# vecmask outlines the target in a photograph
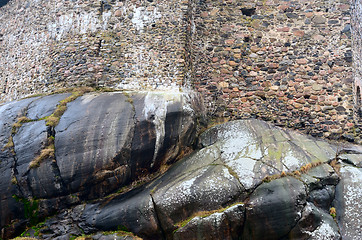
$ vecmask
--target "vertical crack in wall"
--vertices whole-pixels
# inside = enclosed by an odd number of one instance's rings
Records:
[[[100,39],[97,44],[96,55],[98,58],[99,56],[101,51],[102,43],[102,41],[104,40]]]

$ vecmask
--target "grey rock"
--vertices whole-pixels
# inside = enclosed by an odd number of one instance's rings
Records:
[[[2,172],[0,187],[0,191],[7,193],[1,195],[1,227],[16,219],[24,226],[25,215],[23,203],[18,203],[11,195],[16,195],[22,198],[39,198],[38,216],[44,217],[75,204],[79,204],[81,200],[93,199],[104,196],[134,181],[158,170],[162,165],[172,163],[184,147],[190,146],[194,138],[195,116],[202,112],[193,108],[198,104],[197,96],[190,96],[186,94],[160,93],[133,93],[129,95],[118,92],[112,93],[89,93],[67,104],[67,109],[60,119],[59,124],[54,128],[46,126],[44,120],[25,123],[13,134],[14,150],[10,148],[0,152],[0,165]],[[12,124],[17,121],[17,117],[24,115],[27,111],[30,117],[36,119],[50,115],[59,101],[70,95],[64,94],[24,100],[0,106],[1,147],[5,146],[10,139]],[[49,136],[55,136],[55,157],[51,159],[43,159],[39,167],[29,168],[30,164],[47,144]],[[51,238],[72,233],[72,228],[62,228],[72,223],[60,221],[55,229],[58,235]],[[2,237],[9,235],[15,229],[7,229]]]
[[[195,171],[179,173],[177,177],[172,179],[173,180],[160,185],[159,185],[152,195],[158,210],[158,214],[162,228],[167,232],[171,233],[175,229],[175,225],[195,213],[201,211],[208,211],[223,208],[221,207],[232,203],[241,199],[243,188],[235,177],[230,174],[228,169],[221,165],[217,165],[201,168]]]
[[[81,196],[93,198],[101,194],[106,194],[110,191],[114,190],[116,186],[124,185],[130,182],[129,156],[134,124],[132,107],[123,94],[119,93],[98,94],[94,93],[83,96],[68,104],[68,108],[61,118],[58,125],[55,128],[55,153],[62,179],[68,187],[70,192],[80,192]]]
[[[279,239],[288,234],[296,224],[300,218],[302,210],[306,201],[306,192],[303,183],[292,177],[286,177],[268,183],[264,183],[257,188],[252,194],[248,203],[246,206],[246,220],[243,235],[243,239],[251,239],[255,240],[260,239]]]
[[[70,93],[66,93],[62,94],[56,94],[42,97],[32,102],[29,106],[27,112],[27,117],[34,120],[42,118],[51,115],[54,111],[57,105],[62,100],[66,98],[72,94]]]
[[[308,197],[307,200],[311,202],[316,206],[328,212],[330,208],[331,204],[334,199],[335,190],[335,186],[331,185],[329,186],[324,187],[326,188],[318,189],[314,190],[310,192]]]
[[[15,154],[16,154],[17,164],[16,168],[17,172],[15,176],[17,177],[18,185],[22,193],[22,197],[46,198],[50,198],[65,194],[64,193],[64,187],[58,173],[57,163],[52,159],[44,159],[38,168],[30,168],[30,163],[36,158],[47,143],[48,131],[44,120],[28,123],[24,123],[15,136],[13,137]]]
[[[0,173],[1,171],[0,180],[0,228],[8,224],[9,224],[9,219],[16,219],[24,216],[24,212],[22,206],[23,205],[13,198],[13,195],[19,195],[18,189],[14,183],[11,182],[14,177],[16,172],[15,168],[16,164],[16,161],[10,148],[4,148],[7,144],[11,135],[12,125],[17,121],[17,117],[23,116],[25,113],[28,106],[34,99],[26,99],[16,102],[11,102],[0,106]],[[9,236],[5,232],[4,238]],[[24,223],[20,222],[19,227]]]
[[[339,148],[330,143],[278,128],[259,120],[247,120],[230,122],[208,129],[200,136],[199,143],[200,149],[175,163],[163,175],[128,192],[115,191],[142,176],[147,176],[175,158],[182,147],[192,142],[194,134],[193,110],[178,96],[163,96],[158,93],[145,94],[137,93],[126,95],[119,93],[96,94],[92,93],[84,96],[71,103],[55,130],[57,159],[45,160],[37,169],[29,169],[28,164],[43,143],[48,131],[43,120],[24,124],[14,136],[15,148],[19,154],[15,160],[11,154],[0,163],[4,170],[11,169],[13,164],[17,162],[19,183],[13,186],[13,193],[21,192],[42,198],[39,204],[39,213],[43,218],[61,209],[61,213],[45,221],[44,239],[70,238],[71,234],[79,235],[83,232],[94,235],[95,239],[109,239],[102,231],[115,231],[121,227],[145,239],[237,239],[241,236],[245,239],[322,239],[336,239],[340,237],[337,226],[328,212],[332,205],[336,207],[341,236],[357,236],[359,220],[353,209],[358,209],[359,200],[358,187],[360,180],[358,164],[358,147],[349,145],[337,154]],[[343,161],[340,178],[328,163],[337,156]],[[10,201],[9,197],[2,197],[9,208],[23,215],[23,208]],[[115,170],[114,162],[125,165],[127,176]],[[306,165],[313,166],[300,174],[293,173]],[[9,187],[13,172],[8,170],[5,174]],[[95,199],[87,204],[80,204],[81,200]],[[103,171],[107,172],[102,179],[98,177]],[[336,185],[336,199],[332,204]],[[186,225],[179,225],[186,220]],[[113,191],[111,195],[103,196]]]
[[[362,198],[362,190],[361,186],[362,180],[362,173],[361,169],[350,165],[343,164],[340,170],[341,180],[338,184],[336,190],[335,202],[334,204],[337,211],[337,220],[341,233],[342,239],[362,239],[362,228],[361,230],[362,222],[361,216],[362,208],[361,200]]]
[[[156,210],[151,196],[149,191],[141,189],[137,189],[121,196],[113,199],[107,203],[99,204],[88,204],[86,207],[82,216],[85,220],[86,225],[92,227],[88,229],[91,233],[92,228],[101,229],[104,231],[117,229],[120,227],[124,228],[134,233],[147,239],[163,239],[162,232],[159,225]]]
[[[212,214],[208,216],[200,216],[196,217],[191,220],[183,227],[177,230],[173,235],[173,239],[177,240],[188,239],[186,240],[197,239],[226,239],[238,239],[241,234],[244,222],[244,218],[245,208],[244,204],[237,204],[221,212],[217,212]]]
[[[288,235],[288,239],[318,239],[335,240],[340,239],[340,235],[338,231],[338,227],[336,223],[330,215],[326,212],[322,211],[318,208],[312,204],[307,202],[306,206],[303,210],[301,219],[298,222],[294,228],[290,231]]]
[[[317,15],[318,16],[314,16],[312,20],[313,23],[318,24],[323,24],[327,21],[326,20],[323,16]]]

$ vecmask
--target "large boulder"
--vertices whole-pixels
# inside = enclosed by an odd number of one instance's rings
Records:
[[[172,165],[164,174],[129,191],[121,187],[128,183],[123,179],[135,180],[139,176],[147,176],[164,164],[173,161],[182,145],[192,142],[192,113],[176,111],[183,105],[168,96],[136,94],[125,96],[120,93],[99,94],[90,93],[71,103],[55,129],[55,148],[60,149],[55,158],[62,182],[59,189],[60,196],[39,201],[39,210],[44,209],[50,212],[52,207],[61,212],[34,229],[41,229],[42,239],[67,239],[71,236],[86,234],[93,239],[99,239],[111,232],[115,234],[126,231],[144,239],[257,239],[320,239],[333,240],[342,237],[349,239],[359,239],[358,211],[361,204],[359,188],[361,183],[359,161],[362,152],[360,146],[347,146],[337,145],[276,127],[259,120],[245,120],[225,123],[206,130],[197,141],[200,148]],[[112,121],[101,117],[108,114],[110,106],[123,113],[125,122],[114,116]],[[127,108],[128,104],[134,107],[131,119],[136,119],[131,127]],[[99,124],[92,125],[91,118],[83,112],[93,113]],[[122,130],[110,130],[111,126],[116,126],[126,124]],[[123,105],[111,104],[116,99],[122,99]],[[37,174],[47,176],[41,170],[43,162],[37,170]],[[92,199],[91,202],[79,204],[81,199]],[[133,141],[127,142],[127,135],[133,135]],[[128,171],[118,172],[117,167],[122,167]],[[161,139],[167,139],[175,144],[167,144]],[[59,185],[51,184],[46,187],[52,189]],[[64,202],[73,203],[73,207],[68,206]],[[97,106],[102,109],[97,116]],[[22,126],[30,127],[32,123],[27,123]],[[94,177],[103,172],[102,178]],[[62,159],[68,163],[62,166]],[[19,184],[19,190],[26,188]],[[37,134],[33,134],[35,144]],[[69,148],[69,152],[60,148]],[[113,131],[119,132],[114,136]]]
[[[284,177],[261,185],[252,193],[246,207],[246,220],[243,235],[243,239],[280,239],[288,234],[290,231],[297,223],[300,218],[302,211],[306,202],[306,191],[303,183],[292,177]]]
[[[26,227],[24,223],[16,224],[25,220],[32,222],[81,201],[99,198],[142,179],[147,179],[166,165],[174,162],[179,153],[192,145],[195,133],[196,119],[202,111],[196,95],[177,92],[110,92],[106,93],[92,92],[69,101],[70,93],[31,98],[17,102],[13,102],[0,106],[0,148],[0,167],[2,172],[0,186],[1,197],[0,210],[2,235],[5,239],[19,225]],[[68,102],[66,111],[59,116],[59,123],[55,126],[46,124],[47,119],[59,108],[61,100]],[[50,152],[40,159],[44,149]],[[33,208],[29,213],[27,209],[29,205]],[[34,164],[35,159],[39,160]]]

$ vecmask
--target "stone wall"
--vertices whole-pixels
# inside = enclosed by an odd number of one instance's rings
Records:
[[[74,0],[70,1],[42,0],[13,0],[0,9],[0,103],[32,94],[50,92],[60,88],[82,85],[120,89],[164,90],[181,88],[192,85],[203,97],[210,116],[232,119],[247,118],[259,118],[273,122],[277,125],[295,128],[318,137],[337,138],[343,137],[350,141],[360,142],[360,123],[353,118],[354,102],[358,102],[354,95],[358,87],[353,88],[353,78],[360,79],[358,70],[353,77],[353,68],[360,69],[361,64],[356,50],[352,67],[352,54],[350,0],[316,1],[243,0],[237,1],[193,0],[173,1],[159,0]],[[360,1],[354,0],[352,11],[356,26],[361,15],[357,14]],[[356,49],[361,45],[360,30],[353,35]]]
[[[159,89],[178,88],[183,85],[185,70],[186,15],[188,7],[188,1],[179,1],[159,0],[155,1],[135,0],[126,1],[90,0],[64,1],[46,0],[13,0],[0,10],[0,29],[1,33],[0,56],[0,84],[1,100],[11,100],[31,94],[53,91],[55,89],[80,85],[87,85],[101,87],[112,87],[120,89]]]
[[[362,81],[362,2],[359,0],[353,0],[351,5],[352,7],[351,11],[352,29],[353,56],[354,80],[354,88],[353,90],[355,94],[355,117],[356,121],[362,121]]]
[[[352,57],[350,22],[350,5],[348,0],[322,1],[282,1],[278,0],[248,1],[216,1],[204,0],[194,2],[194,29],[192,42],[193,46],[194,79],[195,87],[204,97],[210,112],[232,118],[243,118],[256,117],[272,121],[278,125],[297,128],[315,136],[337,138],[344,132],[346,138],[351,138],[355,133],[356,126],[353,122]]]

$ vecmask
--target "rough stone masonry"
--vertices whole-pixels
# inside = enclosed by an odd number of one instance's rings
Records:
[[[0,9],[0,101],[4,102],[39,93],[51,93],[57,89],[83,85],[119,89],[173,90],[191,87],[200,92],[211,116],[232,119],[255,117],[271,121],[280,126],[292,127],[316,136],[334,139],[344,138],[349,141],[361,142],[361,123],[358,118],[361,63],[361,32],[360,28],[361,4],[358,0],[312,1],[303,0],[291,1],[267,0],[236,1],[186,0],[181,1],[171,0],[107,0],[75,1],[13,0]]]

